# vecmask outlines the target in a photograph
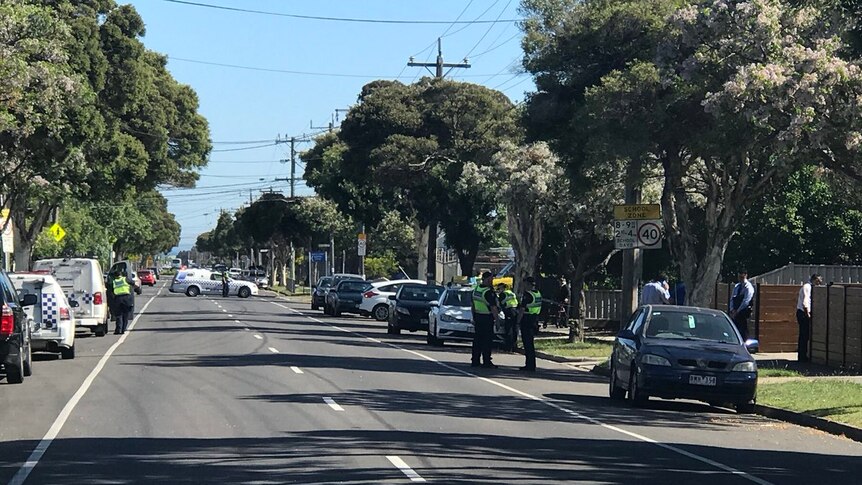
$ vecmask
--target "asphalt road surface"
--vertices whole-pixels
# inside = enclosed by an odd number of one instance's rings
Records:
[[[357,317],[331,318],[269,295],[248,299],[170,295],[161,283],[137,298],[138,320],[125,337],[79,338],[73,362],[38,356],[33,377],[21,385],[0,384],[0,482],[43,484],[74,483],[411,483],[629,483],[766,484],[859,483],[862,472],[862,444],[757,416],[743,416],[691,402],[653,400],[646,410],[608,401],[606,379],[559,364],[541,361],[539,374],[526,376],[517,371],[524,357],[510,354],[496,355],[500,370],[472,369],[467,345],[427,346],[421,333],[387,336],[384,324]]]

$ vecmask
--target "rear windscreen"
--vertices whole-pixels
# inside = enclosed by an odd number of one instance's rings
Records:
[[[427,286],[403,286],[398,298],[402,300],[419,301],[432,301],[438,299],[443,290],[443,287]]]
[[[343,282],[339,287],[339,291],[352,292],[361,292],[371,286],[367,283],[363,282]]]

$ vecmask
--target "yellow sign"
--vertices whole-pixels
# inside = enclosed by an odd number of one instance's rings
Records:
[[[617,220],[652,220],[661,219],[661,208],[659,204],[627,204],[623,205],[614,205],[614,218]]]
[[[60,223],[56,223],[51,226],[50,231],[52,235],[56,242],[59,242],[66,237],[66,231],[58,224]]]

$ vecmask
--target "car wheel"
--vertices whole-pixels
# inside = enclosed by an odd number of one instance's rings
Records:
[[[104,337],[107,333],[108,327],[108,323],[105,323],[98,325],[95,330],[94,333],[96,337]]]
[[[32,375],[32,349],[31,344],[28,344],[24,359],[22,365],[23,375],[28,377]]]
[[[341,312],[337,305],[333,306],[332,316],[336,317],[340,317],[341,316]]]
[[[755,407],[756,405],[754,401],[747,402],[742,402],[735,405],[736,412],[739,414],[753,414],[755,411]]]
[[[61,348],[60,350],[62,359],[65,360],[71,360],[75,358],[75,347],[74,343],[71,347],[67,348]]]
[[[10,384],[19,384],[23,382],[24,378],[23,359],[19,357],[16,363],[9,364],[5,365],[6,370],[7,382]]]
[[[190,297],[195,297],[199,295],[200,291],[198,287],[196,286],[189,286],[186,291],[186,295]]]
[[[626,396],[626,390],[618,386],[616,375],[616,371],[611,364],[610,372],[609,393],[610,399],[615,400],[623,400]]]
[[[319,305],[312,303],[311,306],[311,310],[315,311],[319,310]]]
[[[388,327],[387,328],[387,333],[393,335],[400,335],[401,333],[401,329],[397,327],[394,327],[390,326]]]
[[[430,332],[428,332],[426,340],[428,344],[429,345],[437,347],[441,347],[444,346],[444,341],[440,339],[435,336]]]
[[[251,296],[251,290],[247,287],[244,286],[240,288],[238,292],[238,296],[241,298],[247,298]]]
[[[645,405],[649,399],[648,395],[640,390],[638,383],[638,373],[636,365],[633,363],[628,394],[629,398],[634,405],[639,407]]]
[[[372,309],[372,314],[375,320],[380,321],[387,321],[389,317],[389,310],[388,305],[380,304]]]

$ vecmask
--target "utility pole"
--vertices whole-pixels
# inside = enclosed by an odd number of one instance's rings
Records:
[[[622,250],[622,295],[621,328],[625,326],[630,317],[639,306],[639,286],[643,270],[642,250],[637,248]],[[626,173],[624,195],[626,204],[641,204],[642,168],[642,160],[635,158],[630,161]]]
[[[462,63],[445,63],[443,58],[441,38],[438,38],[438,55],[435,63],[421,63],[417,62],[411,57],[407,65],[410,67],[423,67],[429,70],[430,66],[435,68],[434,74],[435,78],[442,79],[453,69],[458,68],[467,69],[472,67],[465,58]],[[437,222],[432,222],[429,226],[429,233],[427,253],[427,257],[426,280],[430,283],[436,282],[436,266],[437,262],[436,249],[436,243],[438,232]],[[450,69],[444,73],[444,68]]]

